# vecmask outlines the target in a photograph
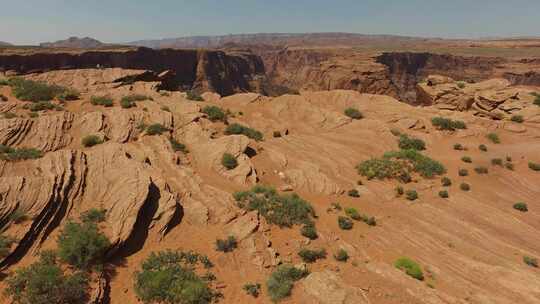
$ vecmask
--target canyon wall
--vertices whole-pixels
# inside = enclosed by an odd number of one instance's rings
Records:
[[[28,54],[0,54],[0,71],[5,72],[11,71],[20,74],[24,74],[49,71],[54,70],[94,68],[98,67],[149,70],[159,73],[169,70],[174,76],[172,82],[177,89],[193,89],[203,91],[215,91],[222,95],[230,95],[235,93],[256,90],[258,80],[264,73],[264,66],[259,57],[248,52],[230,52],[203,50],[178,50],[168,49],[156,50],[145,48],[138,48],[129,50],[89,51],[76,53],[64,52],[39,52]]]

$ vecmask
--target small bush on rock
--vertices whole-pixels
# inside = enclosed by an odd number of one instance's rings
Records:
[[[400,258],[394,263],[395,267],[403,271],[408,275],[416,279],[421,281],[424,280],[424,276],[420,266],[419,264],[409,258],[403,257],[404,258]]]
[[[183,144],[172,138],[170,140],[171,147],[173,150],[173,151],[177,152],[179,151],[183,153],[188,153],[187,147]]]
[[[89,135],[82,138],[82,145],[85,147],[92,147],[103,143],[103,141],[99,136],[93,135]]]
[[[158,123],[154,124],[152,124],[147,127],[146,130],[146,134],[152,136],[156,135],[160,135],[165,132],[169,131],[169,129],[162,125]]]
[[[447,187],[451,186],[452,184],[451,179],[447,177],[443,177],[441,180],[441,182],[442,186]]]
[[[208,304],[213,302],[220,295],[211,288],[208,281],[216,276],[201,276],[196,273],[196,266],[199,261],[200,255],[192,252],[164,251],[156,253],[151,253],[149,257],[143,262],[141,271],[137,271],[135,275],[134,288],[137,295],[144,303],[167,303]]]
[[[361,119],[363,118],[363,114],[358,110],[354,108],[347,108],[346,110],[345,108],[344,114],[349,117],[356,120]]]
[[[208,119],[214,122],[219,121],[225,121],[227,116],[226,115],[224,111],[219,107],[215,106],[205,106],[202,110],[202,112],[206,114],[208,117]]]
[[[304,262],[309,263],[313,263],[319,259],[325,259],[327,254],[325,249],[313,250],[307,249],[303,249],[298,252],[298,254]]]
[[[40,150],[32,148],[12,148],[8,146],[2,145],[0,143],[0,159],[10,161],[17,161],[31,159],[36,159],[40,158],[44,155]]]
[[[236,168],[238,165],[237,159],[231,154],[229,153],[224,153],[222,157],[221,163],[227,170],[231,170]]]
[[[470,185],[466,183],[461,183],[460,185],[460,189],[464,191],[470,191]]]
[[[235,237],[233,236],[229,236],[228,238],[224,240],[220,239],[216,240],[216,250],[219,251],[227,253],[227,252],[231,252],[235,249],[237,248],[237,241]]]
[[[61,260],[79,269],[87,269],[92,265],[100,265],[103,261],[105,251],[109,248],[110,243],[106,236],[100,232],[95,222],[86,221],[82,223],[68,222],[64,227],[58,239],[58,253]]]
[[[436,127],[437,129],[442,130],[450,130],[452,131],[458,129],[466,129],[466,124],[462,121],[457,120],[453,120],[441,117],[435,117],[433,118],[432,119],[432,125]]]
[[[47,251],[42,254],[39,260],[27,267],[20,268],[11,276],[7,280],[6,294],[10,296],[15,303],[20,304],[74,304],[87,303],[89,296],[88,292],[89,286],[89,277],[80,271],[70,275],[65,273],[63,269],[57,264],[55,254]]]
[[[528,256],[524,256],[523,259],[523,261],[525,264],[535,268],[538,268],[538,260],[535,258]]]
[[[455,149],[453,150],[461,151],[465,150],[464,146],[458,143],[456,144],[454,144],[453,148]]]
[[[468,176],[469,174],[467,169],[459,169],[458,173],[460,177],[461,176],[464,177],[464,176]]]
[[[298,269],[293,266],[289,265],[281,265],[272,273],[267,281],[267,285],[268,293],[272,301],[277,302],[291,295],[292,290],[295,282],[303,278],[310,273],[306,270]]]
[[[313,225],[313,218],[316,216],[314,210],[310,203],[302,199],[296,194],[287,194],[281,195],[277,193],[275,189],[268,187],[258,185],[253,187],[250,191],[236,192],[234,197],[239,207],[249,211],[257,210],[270,224],[275,224],[281,227],[291,227],[294,225]]]
[[[515,204],[513,206],[514,210],[515,209],[522,212],[527,212],[528,210],[528,208],[527,204],[522,202],[519,202]]]
[[[349,258],[349,256],[346,250],[342,249],[339,249],[334,255],[334,257],[337,261],[342,262],[346,262]]]
[[[405,195],[408,200],[413,201],[417,199],[418,199],[418,194],[416,190],[409,190],[405,192]]]
[[[338,218],[338,226],[343,230],[350,230],[352,229],[354,224],[353,224],[352,220],[346,217],[340,216]]]
[[[514,115],[511,117],[511,121],[518,123],[523,123],[524,121],[524,119],[522,115]]]
[[[348,196],[356,198],[360,197],[360,195],[358,191],[359,190],[353,189],[352,189],[348,191]]]
[[[260,294],[261,284],[257,283],[253,284],[254,283],[248,283],[243,286],[243,288],[246,292],[247,294],[253,296],[251,297],[257,298]]]
[[[246,136],[257,141],[262,141],[263,139],[263,134],[260,132],[256,130],[242,125],[237,123],[233,123],[226,128],[225,133],[227,135],[237,135],[241,134]]]
[[[449,196],[448,191],[444,190],[443,190],[439,192],[439,196],[442,198],[448,198]]]
[[[316,239],[318,238],[318,234],[315,226],[311,221],[310,223],[304,224],[304,225],[301,229],[301,235],[302,235],[312,240]]]
[[[481,166],[479,167],[475,167],[474,169],[477,174],[488,174],[488,168]]]
[[[113,106],[113,99],[107,96],[91,96],[90,100],[92,105],[97,105],[106,107],[110,107]]]
[[[540,163],[529,162],[528,165],[529,168],[534,171],[540,171]]]
[[[402,134],[404,135],[400,135],[398,145],[400,149],[406,149],[404,150],[413,149],[418,151],[425,150],[425,143],[423,140],[415,138],[411,138],[406,135]]]
[[[467,156],[463,156],[461,159],[463,162],[468,163],[472,163],[472,161],[471,157]]]
[[[13,238],[5,236],[0,234],[0,259],[2,259],[6,257],[10,254],[12,243],[13,245],[15,241]]]
[[[487,152],[488,150],[486,145],[482,144],[480,145],[479,146],[479,150],[483,152]]]
[[[503,160],[500,158],[495,158],[491,160],[491,164],[495,166],[495,165],[498,166],[503,166]]]
[[[492,143],[497,144],[499,144],[501,142],[500,139],[496,133],[490,133],[486,135],[487,139],[489,139]]]

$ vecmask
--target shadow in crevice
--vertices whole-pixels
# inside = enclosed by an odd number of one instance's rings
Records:
[[[141,207],[138,213],[137,218],[130,235],[117,251],[114,254],[115,257],[121,259],[129,256],[137,252],[142,249],[148,236],[148,230],[155,214],[159,206],[159,200],[161,196],[159,188],[152,182],[149,187],[149,193],[147,198]]]
[[[254,149],[248,146],[247,146],[245,150],[244,151],[245,154],[250,158],[252,158],[256,156],[257,155],[257,151]]]
[[[180,224],[182,220],[184,215],[184,211],[182,206],[178,203],[177,203],[175,207],[175,211],[169,222],[167,224],[162,233],[162,238],[163,238],[174,228]]]

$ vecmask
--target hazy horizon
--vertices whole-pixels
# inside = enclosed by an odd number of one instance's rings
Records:
[[[150,3],[140,0],[95,1],[91,3],[79,1],[53,0],[29,0],[3,4],[1,14],[0,41],[23,45],[36,45],[42,42],[61,40],[73,36],[94,38],[107,43],[120,43],[141,40],[199,36],[210,36],[236,34],[275,33],[302,33],[337,32],[376,35],[389,35],[448,38],[531,37],[539,37],[540,20],[537,13],[540,9],[540,1],[516,0],[512,2],[501,0],[477,0],[472,3],[464,0],[444,1],[411,0],[406,2],[391,0],[381,3],[375,0],[340,0],[336,1],[310,0],[285,1],[277,0],[271,2],[259,0],[231,0],[227,3],[211,0],[201,0],[196,2],[167,0]]]

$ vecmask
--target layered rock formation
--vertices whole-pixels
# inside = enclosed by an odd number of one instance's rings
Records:
[[[329,257],[306,266],[312,273],[295,284],[290,303],[496,303],[537,303],[540,278],[536,269],[523,264],[523,256],[540,257],[540,229],[537,198],[540,193],[537,172],[528,168],[528,162],[539,162],[539,121],[526,116],[524,124],[490,119],[457,109],[473,109],[473,105],[494,107],[491,112],[522,103],[522,111],[507,110],[512,114],[527,110],[538,118],[540,109],[518,93],[516,101],[505,79],[462,86],[446,77],[432,77],[421,86],[433,106],[413,107],[388,96],[337,90],[270,97],[249,93],[221,97],[211,93],[203,94],[208,101],[194,102],[179,92],[156,92],[152,82],[140,81],[141,70],[87,69],[32,74],[27,77],[81,87],[82,99],[63,103],[63,109],[31,113],[6,85],[0,88],[9,101],[0,103],[0,112],[15,114],[0,118],[0,144],[18,148],[38,148],[44,152],[43,158],[14,161],[0,158],[0,227],[3,234],[16,240],[0,263],[5,275],[33,262],[40,251],[55,248],[58,234],[65,224],[91,208],[105,208],[106,216],[100,227],[112,243],[107,252],[107,271],[94,275],[92,296],[96,303],[141,303],[133,289],[133,274],[151,252],[169,249],[193,250],[209,256],[223,303],[265,303],[270,301],[265,287],[257,300],[246,294],[242,286],[252,282],[263,284],[280,263],[300,264],[299,249],[325,248]],[[429,179],[413,174],[411,183],[401,186],[418,191],[419,199],[413,202],[395,196],[396,180],[363,179],[356,170],[357,164],[398,148],[396,131],[424,140],[428,149],[422,153],[442,162],[454,184],[442,189],[438,178]],[[261,213],[240,209],[231,193],[260,184],[299,194],[313,206],[318,237],[314,241],[301,236],[299,225],[288,228],[270,224]],[[355,220],[353,230],[345,231],[338,227],[338,217],[346,214],[332,206],[352,207],[377,219],[376,227]],[[425,274],[425,282],[415,280],[393,266],[394,261],[405,255],[419,262]],[[225,135],[224,128],[235,122],[259,130],[265,138],[258,142],[243,135]],[[467,130],[440,131],[430,123],[435,115],[465,121]],[[464,152],[452,149],[457,142],[465,145],[476,166],[490,167],[488,175],[480,175],[461,161]],[[218,106],[228,113],[227,122],[213,122],[200,110],[209,105]],[[216,252],[216,240],[236,236],[239,247],[230,253]],[[126,109],[117,105],[120,98],[130,94],[144,94],[151,98]],[[110,95],[115,101],[111,108],[90,104],[91,95]],[[239,166],[228,171],[220,162],[224,152],[236,157]],[[93,147],[84,147],[81,142],[86,135],[96,135],[107,140]],[[491,164],[494,158],[511,159],[513,170]],[[344,248],[350,257],[347,262],[337,262],[331,255]],[[150,135],[144,127],[158,122],[163,128],[162,134]],[[345,115],[344,110],[351,107],[364,113],[358,121]],[[497,132],[502,142],[497,145],[487,142],[486,133]],[[511,208],[518,201],[528,202],[529,212],[523,213]],[[173,150],[172,139],[186,146],[185,152]],[[457,171],[465,166],[471,170],[470,176],[460,176]],[[458,185],[464,181],[471,185],[470,192],[461,191]],[[475,149],[479,144],[489,144],[488,153]],[[360,198],[346,195],[352,188],[360,192]],[[443,199],[437,194],[445,188],[450,198]],[[2,292],[0,303],[11,302]],[[14,220],[21,212],[27,216],[24,220]],[[444,100],[452,109],[437,106]],[[5,290],[5,281],[0,281],[0,289]]]
[[[521,115],[528,119],[537,120],[535,107],[532,103],[535,98],[530,89],[511,87],[509,81],[505,79],[493,79],[476,83],[457,82],[451,78],[442,76],[428,76],[425,81],[417,84],[417,95],[419,103],[425,105],[433,105],[441,109],[462,111],[471,110],[476,115],[497,119],[508,119],[515,115]]]
[[[0,53],[0,72],[28,74],[33,73],[38,73],[55,70],[64,70],[98,68],[118,68],[140,70],[150,70],[157,75],[166,71],[170,71],[166,89],[176,89],[206,91],[213,91],[223,95],[230,95],[236,92],[256,90],[258,81],[264,76],[264,66],[258,57],[250,53],[244,52],[230,52],[198,50],[175,50],[171,49],[157,50],[140,48],[136,49],[107,50],[75,52],[14,53]]]

